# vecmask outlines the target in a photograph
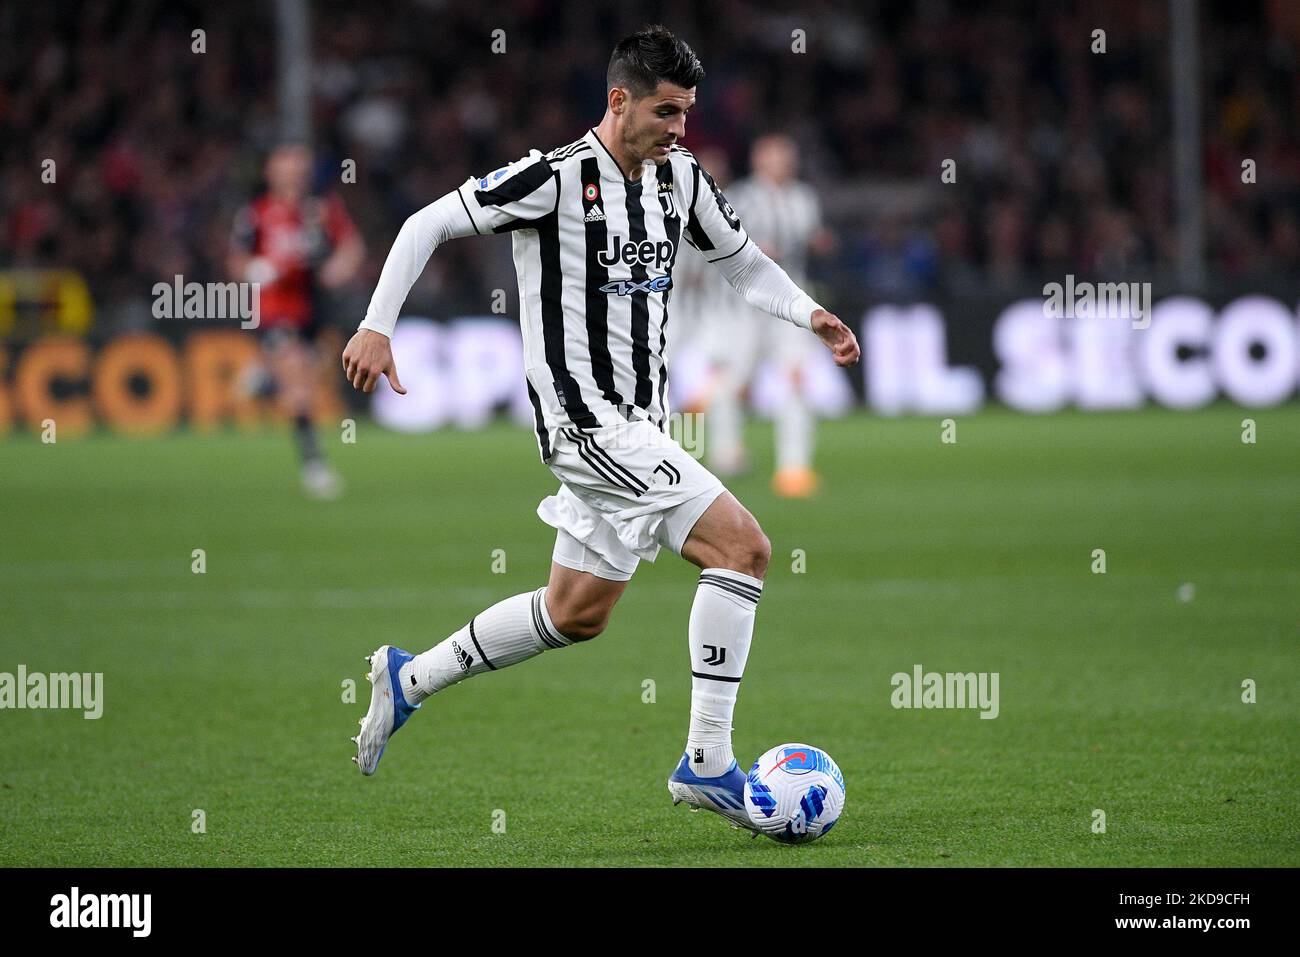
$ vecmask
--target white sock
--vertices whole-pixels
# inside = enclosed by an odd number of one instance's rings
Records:
[[[802,383],[791,381],[789,396],[777,410],[775,427],[776,463],[778,470],[810,468],[812,463],[814,424],[812,412],[802,392]]]
[[[718,375],[714,392],[706,412],[705,426],[707,430],[705,441],[711,466],[716,470],[727,473],[736,471],[743,464],[744,452],[742,435],[743,419],[740,392],[742,384],[729,370],[722,370]]]
[[[687,747],[692,772],[703,777],[717,776],[725,771],[734,759],[731,740],[733,711],[751,642],[757,602],[761,594],[762,580],[729,569],[711,568],[702,571],[689,619],[689,642],[692,672],[692,698]]]
[[[432,648],[403,665],[399,672],[399,682],[409,703],[417,704],[430,695],[466,678],[487,671],[498,670],[531,658],[549,649],[565,647],[573,643],[555,629],[545,602],[546,587],[533,592],[518,594],[502,601],[475,616],[467,625]]]

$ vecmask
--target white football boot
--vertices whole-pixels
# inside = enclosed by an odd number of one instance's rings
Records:
[[[366,776],[374,774],[389,739],[421,705],[408,703],[399,685],[398,676],[401,666],[415,657],[406,651],[384,644],[372,655],[365,657],[371,667],[367,677],[372,682],[372,696],[368,712],[360,721],[361,729],[358,735],[350,739],[357,747],[358,753],[352,759]]]

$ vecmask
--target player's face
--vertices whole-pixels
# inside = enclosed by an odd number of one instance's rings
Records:
[[[311,158],[307,149],[295,146],[277,148],[268,160],[266,172],[268,184],[275,194],[289,197],[300,197],[306,193],[310,174]]]
[[[655,92],[639,100],[631,101],[628,118],[624,126],[624,141],[628,152],[642,161],[650,160],[659,165],[667,162],[670,146],[684,138],[687,113],[695,103],[695,88],[686,89],[666,81],[661,81]]]
[[[783,183],[794,177],[797,171],[798,159],[792,142],[784,136],[766,137],[756,145],[753,153],[752,162],[753,168],[766,178],[779,183]]]

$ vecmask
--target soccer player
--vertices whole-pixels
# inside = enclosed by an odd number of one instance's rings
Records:
[[[301,460],[301,480],[308,496],[325,499],[335,498],[342,492],[341,481],[325,460],[311,419],[319,368],[315,341],[321,329],[319,295],[321,289],[335,289],[352,279],[364,259],[364,244],[338,195],[317,196],[310,193],[311,153],[305,145],[290,142],[273,149],[265,165],[267,191],[237,214],[227,266],[231,273],[243,281],[260,283],[259,329],[272,374],[272,394],[278,393],[283,410],[292,418]]]
[[[500,601],[419,656],[385,644],[368,658],[373,689],[353,758],[364,774],[373,774],[389,739],[429,697],[468,677],[502,669],[601,634],[640,560],[653,561],[663,546],[702,568],[688,624],[693,693],[686,749],[667,783],[674,800],[720,813],[738,827],[750,827],[743,805],[744,775],[731,752],[732,715],[748,652],[771,547],[756,520],[716,478],[666,434],[664,355],[673,263],[683,239],[701,251],[752,304],[821,338],[842,366],[857,362],[860,351],[851,330],[802,292],[752,241],[712,178],[680,144],[703,70],[691,48],[660,26],[621,39],[609,62],[607,109],[599,125],[574,142],[545,154],[537,151],[481,178],[471,179],[406,220],[386,261],[365,318],[342,354],[343,367],[353,387],[370,393],[381,374],[403,395],[389,340],[404,299],[436,246],[452,238],[510,232],[518,277],[526,372],[539,452],[561,486],[537,507],[541,519],[558,529],[548,584]]]
[[[818,481],[812,466],[814,417],[803,393],[812,342],[793,325],[762,324],[752,308],[731,294],[711,310],[704,323],[704,347],[714,374],[708,406],[708,460],[711,470],[726,477],[746,471],[747,459],[742,440],[742,393],[761,360],[771,360],[788,382],[788,396],[776,414],[776,469],[771,483],[777,495],[803,499],[816,489]],[[822,224],[819,201],[811,186],[796,179],[798,156],[793,139],[779,132],[758,138],[751,149],[752,176],[737,182],[728,191],[738,214],[742,215],[751,240],[796,281],[804,280],[809,247],[824,253],[834,239]]]

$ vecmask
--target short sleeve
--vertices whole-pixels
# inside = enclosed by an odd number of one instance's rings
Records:
[[[711,263],[736,254],[748,241],[748,236],[735,211],[710,174],[697,163],[692,162],[692,197],[690,214],[686,229],[686,238]]]
[[[558,192],[554,171],[540,151],[533,150],[526,156],[481,178],[470,177],[458,190],[465,211],[476,231],[481,234],[499,233],[526,227],[556,210]]]

